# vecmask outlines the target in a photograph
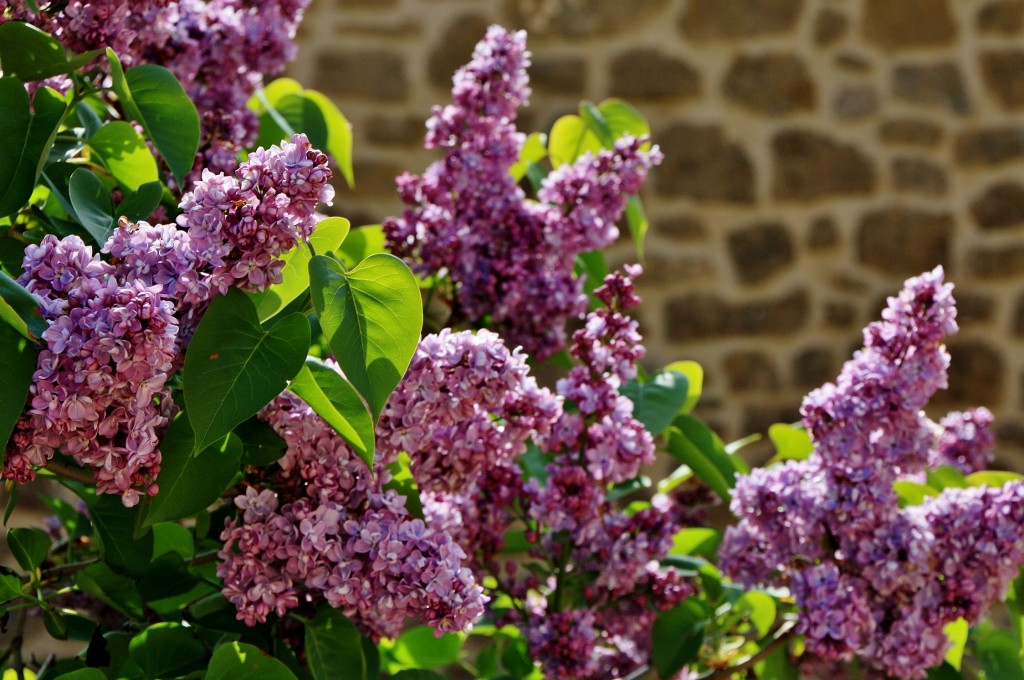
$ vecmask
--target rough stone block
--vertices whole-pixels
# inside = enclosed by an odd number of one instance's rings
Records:
[[[451,91],[452,79],[454,72],[468,62],[478,41],[484,37],[490,22],[483,17],[473,14],[457,17],[443,32],[441,36],[431,49],[428,58],[427,70],[429,81],[438,88],[445,91]]]
[[[834,381],[842,365],[837,360],[832,349],[820,347],[806,349],[794,357],[792,364],[793,381],[796,386],[803,389],[814,389],[829,381]]]
[[[953,227],[953,218],[951,214],[927,212],[899,206],[868,212],[859,223],[857,246],[859,261],[867,267],[900,277],[909,277],[931,269],[940,264],[948,265]]]
[[[865,39],[887,50],[895,51],[899,50],[950,45],[956,36],[956,25],[947,0],[863,0],[862,28]]]
[[[996,166],[1024,158],[1024,127],[991,127],[966,131],[958,135],[955,141],[955,157],[958,164],[964,166]]]
[[[736,276],[742,283],[748,284],[760,282],[783,270],[794,261],[794,249],[786,226],[780,223],[770,222],[747,226],[730,234],[727,241]]]
[[[971,203],[970,208],[972,215],[979,226],[985,229],[999,229],[1018,226],[1024,223],[1024,188],[1020,183],[1011,181],[997,183],[987,188],[985,192]]]
[[[939,125],[925,120],[905,119],[897,119],[883,122],[879,130],[880,137],[886,144],[926,147],[933,147],[941,141],[943,136],[943,129]]]
[[[816,100],[816,90],[804,62],[794,54],[773,53],[754,55],[740,55],[730,65],[723,84],[723,93],[732,102],[759,113],[769,115],[782,115],[798,111],[814,109]]]
[[[695,217],[687,215],[665,218],[661,218],[652,222],[652,227],[655,232],[674,240],[683,241],[701,241],[706,239],[707,231],[702,222]]]
[[[696,40],[733,39],[764,35],[786,33],[793,29],[803,8],[803,0],[690,0],[686,5],[680,21],[680,26],[687,37]]]
[[[820,250],[835,247],[839,242],[839,237],[838,228],[834,220],[826,215],[815,219],[812,224],[807,239],[807,247],[813,250]]]
[[[543,11],[538,11],[536,0],[504,0],[504,10],[510,24],[524,27],[536,34],[547,34],[571,38],[582,38],[613,34],[628,30],[649,20],[668,6],[668,0],[593,0],[582,2],[575,0],[550,0],[544,3]]]
[[[1024,275],[1024,247],[1018,246],[1014,247],[988,248],[978,248],[968,254],[968,266],[972,275],[980,279],[1008,279]]]
[[[892,161],[892,172],[893,188],[899,191],[918,193],[931,196],[941,196],[946,194],[948,187],[948,179],[944,168],[940,165],[921,158],[898,157]]]
[[[825,8],[820,11],[816,17],[814,29],[814,41],[819,46],[828,46],[838,41],[847,33],[848,27],[848,20],[844,14],[834,9]]]
[[[586,65],[583,60],[574,58],[543,58],[537,57],[529,68],[530,82],[531,87],[534,91],[575,96],[582,96],[586,82]]]
[[[341,98],[356,96],[388,101],[400,100],[407,95],[408,84],[404,61],[400,54],[378,49],[346,49],[319,54],[317,61],[314,87]]]
[[[763,300],[753,300],[731,303],[712,293],[693,293],[668,301],[665,321],[668,339],[674,342],[683,342],[731,336],[789,336],[798,332],[806,323],[810,305],[808,293],[804,290],[795,290],[779,298]]]
[[[897,99],[920,105],[942,108],[957,114],[967,114],[970,110],[970,103],[958,68],[951,61],[942,63],[923,65],[916,64],[896,66],[893,72],[892,89],[893,96]]]
[[[678,123],[655,136],[665,155],[665,162],[651,173],[658,194],[687,196],[699,201],[745,204],[754,202],[754,185],[753,168],[746,154],[740,145],[727,140],[721,127],[713,125],[698,125]]]
[[[1019,34],[1024,25],[1024,0],[1000,0],[983,6],[978,12],[976,23],[979,33],[1011,36]]]
[[[949,370],[949,386],[947,390],[940,390],[931,401],[933,405],[952,405],[997,407],[1002,401],[1006,376],[1006,367],[999,353],[992,347],[982,342],[961,340],[951,340],[947,344],[951,359]]]
[[[630,99],[676,99],[696,97],[700,92],[700,75],[697,70],[682,60],[665,54],[656,49],[643,48],[630,50],[618,55],[612,60],[610,69],[611,93]]]
[[[724,361],[725,372],[730,388],[736,391],[777,389],[780,383],[777,371],[772,357],[767,353],[755,351],[741,351],[729,354]]]
[[[776,199],[787,201],[807,201],[835,195],[867,195],[874,189],[875,175],[871,159],[854,146],[836,141],[819,133],[805,130],[792,129],[779,132],[772,141],[773,157],[773,194]]]
[[[853,85],[841,89],[836,95],[832,104],[832,110],[837,118],[844,121],[859,120],[876,113],[879,107],[879,99],[875,87],[868,85]]]
[[[422,145],[426,132],[425,121],[421,118],[410,116],[399,116],[375,115],[368,120],[365,130],[367,140],[373,143],[385,145]]]
[[[979,66],[987,89],[1006,110],[1017,110],[1024,106],[1024,51],[1018,50],[996,51],[982,53],[979,57]]]

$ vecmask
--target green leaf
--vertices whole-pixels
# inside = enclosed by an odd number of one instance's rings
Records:
[[[445,680],[445,677],[434,671],[426,669],[416,668],[418,669],[405,669],[389,677],[393,680]]]
[[[704,373],[702,367],[696,361],[676,361],[666,366],[663,371],[672,371],[684,374],[688,380],[688,394],[686,402],[681,411],[685,414],[690,413],[696,405],[702,393],[703,377]]]
[[[592,311],[604,305],[592,295],[601,284],[609,272],[608,264],[603,252],[594,250],[581,253],[576,256],[574,271],[578,277],[584,277],[583,288],[589,299],[589,307]]]
[[[28,201],[34,190],[37,179],[46,160],[66,111],[66,102],[53,90],[44,87],[37,90],[33,100],[34,113],[30,108],[29,97],[21,81],[4,76],[0,80],[0,139],[4,140],[4,153],[0,154],[0,218],[15,213]]]
[[[161,182],[155,181],[140,185],[135,191],[126,196],[122,202],[115,209],[113,214],[117,217],[124,217],[133,223],[149,218],[159,205],[163,195],[163,186]]]
[[[418,285],[409,268],[398,258],[385,254],[372,255],[347,272],[339,262],[324,256],[316,256],[309,262],[312,300],[327,340],[346,377],[367,401],[376,418],[407,368],[418,343],[422,324],[422,309]]]
[[[343,677],[352,680],[366,680],[366,665],[359,633],[355,626],[341,612],[323,605],[312,620],[305,620],[305,646],[309,668],[315,680],[332,680]]]
[[[688,379],[683,373],[662,370],[653,375],[645,382],[634,380],[620,388],[620,394],[629,398],[634,405],[633,417],[642,423],[652,436],[659,436],[665,429],[680,413],[687,400],[688,390]]]
[[[673,536],[673,546],[668,553],[672,555],[698,555],[713,560],[715,556],[715,552],[722,538],[722,534],[714,529],[702,527],[688,527],[680,530]]]
[[[439,638],[435,637],[433,629],[427,626],[417,626],[402,633],[395,643],[392,653],[396,662],[404,668],[435,668],[457,663],[459,659],[463,641],[458,635],[450,634],[443,635]]]
[[[574,162],[579,156],[588,151],[594,154],[598,153],[602,147],[600,142],[581,117],[574,115],[567,115],[556,120],[552,127],[548,140],[548,155],[554,168]]]
[[[961,617],[946,624],[943,631],[951,642],[951,646],[947,651],[945,657],[945,661],[959,671],[961,667],[962,660],[968,636],[969,626],[967,620]]]
[[[920,484],[903,480],[899,480],[893,483],[893,490],[897,495],[900,507],[919,505],[923,503],[927,498],[939,495],[940,491],[926,484]]]
[[[282,282],[273,286],[256,296],[257,311],[261,321],[265,321],[273,317],[309,288],[309,264],[314,252],[321,255],[336,251],[346,239],[350,229],[349,220],[339,217],[330,217],[319,222],[309,240],[312,251],[304,244],[300,244],[280,258],[285,262],[282,272]]]
[[[0,446],[5,448],[18,419],[25,407],[37,362],[36,347],[11,326],[0,321],[0,376],[3,376],[4,386],[0,393]]]
[[[150,501],[143,526],[189,517],[215,502],[231,481],[239,468],[242,449],[241,439],[232,434],[194,454],[194,438],[187,415],[176,419],[168,429],[160,446],[162,457],[159,491]]]
[[[42,314],[39,304],[35,297],[13,279],[4,272],[0,272],[0,318],[16,330],[27,339],[37,341],[48,325]]]
[[[92,596],[133,619],[140,620],[144,618],[143,602],[134,579],[116,573],[106,564],[101,562],[91,565],[83,570],[76,573],[74,579],[78,589]]]
[[[67,73],[69,68],[66,52],[62,44],[48,34],[32,25],[16,21],[10,21],[0,25],[0,65],[5,76],[12,76],[26,82],[40,80]]]
[[[152,140],[180,185],[194,163],[200,140],[200,123],[197,110],[174,75],[166,68],[152,64],[141,64],[124,72],[114,52],[108,48],[107,55],[110,63],[114,89],[127,115],[139,122]]]
[[[977,653],[988,678],[992,680],[1024,680],[1024,671],[1022,667],[1018,644],[1013,634],[1005,630],[987,628],[979,637],[977,645]]]
[[[386,253],[385,239],[381,225],[365,225],[352,230],[338,251],[338,255],[346,266],[352,268],[371,255],[381,253]]]
[[[170,521],[153,524],[154,543],[153,552],[154,559],[172,552],[187,560],[195,556],[195,543],[191,532],[185,527],[175,522]]]
[[[54,679],[56,680],[107,680],[106,676],[98,668],[87,667],[62,674]]]
[[[131,191],[138,189],[141,185],[160,180],[156,160],[143,138],[130,123],[123,121],[113,121],[106,124],[89,138],[88,144],[121,186]]]
[[[519,182],[527,173],[530,166],[538,163],[547,157],[547,136],[542,133],[537,132],[529,134],[520,150],[517,162],[510,169],[510,173],[516,182]]]
[[[952,667],[949,663],[945,662],[928,670],[927,676],[927,680],[964,680],[964,676],[956,669]]]
[[[21,567],[27,571],[32,571],[38,568],[46,558],[50,548],[50,538],[43,530],[28,528],[17,528],[9,530],[7,538],[8,547],[12,555]]]
[[[113,209],[110,192],[96,175],[83,167],[74,171],[69,181],[69,196],[77,219],[93,238],[98,245],[102,247],[113,231],[114,223],[112,216]]]
[[[297,680],[295,675],[282,663],[253,645],[237,642],[229,642],[219,646],[211,658],[205,680]]]
[[[346,441],[372,469],[374,452],[374,423],[359,393],[340,373],[330,366],[314,358],[308,358],[304,366],[290,384],[288,389],[302,399]]]
[[[940,491],[947,488],[965,488],[968,486],[962,474],[954,468],[949,466],[942,466],[935,469],[926,470],[926,477],[928,484]]]
[[[583,101],[579,106],[579,114],[589,129],[597,138],[603,147],[609,148],[614,147],[615,137],[602,111],[590,101]]]
[[[138,576],[145,572],[152,558],[153,537],[152,532],[148,530],[139,537],[134,536],[140,508],[125,508],[119,496],[106,494],[91,497],[86,499],[89,509],[89,515],[95,529],[99,535],[103,546],[103,555],[108,565],[115,570],[125,572],[133,576]]]
[[[730,490],[735,484],[736,469],[716,436],[701,423],[690,416],[679,416],[666,431],[668,435],[668,452],[681,462],[689,466],[697,476],[728,503],[731,498]]]
[[[200,451],[220,440],[237,425],[253,415],[280,393],[301,368],[310,343],[310,330],[308,322],[302,314],[296,313],[282,318],[268,330],[261,328],[254,305],[246,295],[237,289],[233,289],[213,301],[199,324],[187,352],[184,364],[184,399],[189,419],[196,435],[194,451]]]
[[[674,608],[659,614],[655,621],[652,632],[653,646],[651,656],[652,662],[660,677],[667,678],[677,673],[688,663],[696,657],[704,638],[704,630],[707,626],[711,613],[706,604],[696,598],[691,598]]]
[[[769,634],[776,617],[776,604],[774,599],[766,593],[758,591],[748,591],[741,596],[733,606],[733,611],[747,618],[757,632],[759,638],[763,638]]]
[[[964,480],[968,486],[979,486],[1000,487],[1009,482],[1021,480],[1024,476],[1014,472],[1004,471],[987,470],[972,473],[966,476]]]
[[[757,677],[766,680],[800,680],[800,672],[790,659],[786,644],[778,647],[761,663],[756,665]]]
[[[601,102],[597,107],[614,140],[628,134],[637,137],[650,135],[650,126],[646,118],[633,106],[621,99],[611,98]]]
[[[69,636],[69,627],[67,619],[63,614],[53,609],[49,606],[43,606],[43,620],[44,626],[48,633],[54,638],[60,640],[67,640]]]
[[[411,470],[411,461],[408,454],[402,450],[394,462],[387,467],[391,473],[391,480],[384,486],[385,490],[394,490],[407,499],[405,506],[411,516],[422,520],[424,516],[423,508],[417,484]]]
[[[304,95],[319,108],[327,129],[327,141],[326,146],[320,149],[329,153],[349,186],[354,188],[354,177],[352,156],[353,138],[351,125],[347,119],[330,99],[316,90],[305,90]]]
[[[173,678],[204,666],[207,655],[203,643],[194,636],[194,629],[184,627],[179,624],[170,622],[160,622],[152,625],[134,636],[129,644],[129,655],[142,670],[147,680],[156,680],[160,678]]]
[[[24,595],[22,580],[16,576],[8,574],[0,574],[0,605],[20,597]]]
[[[634,195],[628,198],[625,212],[630,233],[635,245],[636,254],[638,259],[642,261],[644,257],[644,250],[645,238],[649,228],[649,222],[642,203],[638,196]]]
[[[805,460],[813,451],[813,444],[808,433],[805,428],[782,423],[771,424],[768,430],[768,435],[776,450],[776,457],[780,460]]]

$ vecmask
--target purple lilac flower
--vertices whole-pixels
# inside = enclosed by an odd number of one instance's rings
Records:
[[[44,466],[58,447],[82,465],[92,468],[99,493],[117,493],[129,507],[138,503],[140,493],[156,494],[156,477],[160,469],[159,439],[174,409],[166,384],[176,356],[177,320],[173,315],[174,306],[159,286],[150,286],[141,280],[123,281],[75,235],[59,240],[48,234],[40,244],[27,247],[20,282],[41,301],[44,317],[49,323],[41,338],[46,346],[39,352],[27,408],[6,451],[3,476],[23,483],[35,476],[32,467]]]
[[[510,173],[525,137],[515,127],[516,110],[529,99],[525,36],[493,25],[475,49],[472,61],[454,75],[453,104],[436,108],[427,125],[426,147],[448,149],[444,160],[432,164],[421,177],[405,174],[397,180],[400,198],[410,207],[402,217],[385,219],[384,228],[390,250],[407,259],[419,274],[446,273],[456,285],[455,310],[467,319],[478,320],[490,315],[492,327],[510,343],[543,360],[565,345],[565,321],[586,311],[581,281],[573,276],[573,260],[578,253],[604,247],[618,238],[616,223],[623,213],[628,195],[638,191],[651,167],[662,160],[658,149],[644,150],[642,140],[626,138],[595,156],[588,154],[550,174],[539,193],[540,203],[528,200]]]
[[[126,67],[145,62],[166,66],[181,81],[200,114],[203,136],[191,181],[199,180],[203,169],[230,174],[238,165],[238,154],[255,141],[259,123],[254,113],[247,108],[247,101],[262,84],[264,75],[280,73],[296,53],[295,33],[310,0],[266,0],[256,3],[246,0],[160,0],[41,2],[37,13],[24,0],[5,0],[0,1],[0,22],[8,20],[27,21],[49,32],[74,52],[112,47]]]
[[[407,617],[414,617],[441,632],[463,630],[481,615],[486,598],[464,562],[467,554],[447,535],[410,516],[403,497],[382,487],[391,479],[385,465],[393,459],[380,457],[372,471],[310,407],[286,391],[260,413],[289,446],[270,476],[234,499],[241,515],[229,521],[221,537],[225,542],[217,574],[224,581],[224,595],[238,608],[238,618],[253,626],[275,612],[279,617],[308,597],[324,598],[375,639],[398,636]]]
[[[920,410],[936,390],[946,386],[948,357],[941,338],[956,331],[954,302],[940,268],[907,281],[899,297],[891,298],[881,320],[864,329],[865,346],[845,365],[836,384],[827,384],[807,396],[801,411],[816,448],[807,460],[758,471],[738,480],[731,508],[741,522],[728,530],[719,552],[725,573],[747,586],[759,583],[788,586],[802,612],[798,630],[806,636],[808,652],[827,660],[849,660],[857,656],[870,672],[905,678],[925,678],[927,669],[941,662],[948,645],[943,626],[961,617],[975,623],[991,604],[1002,598],[1024,561],[1024,484],[1014,481],[1000,488],[947,489],[922,504],[900,508],[892,485],[898,478],[919,475],[928,466],[951,464],[967,472],[979,469],[992,454],[991,415],[985,408],[949,416],[936,426]]]

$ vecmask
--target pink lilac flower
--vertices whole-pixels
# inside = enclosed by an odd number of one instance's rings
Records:
[[[572,275],[575,255],[609,245],[618,237],[616,223],[622,215],[629,195],[638,192],[651,166],[661,161],[658,149],[644,150],[643,140],[625,137],[613,149],[584,155],[572,164],[558,169],[546,178],[535,202],[529,201],[510,173],[525,137],[515,127],[516,110],[527,102],[530,93],[526,71],[529,61],[524,32],[512,33],[493,25],[475,49],[472,61],[456,73],[453,82],[453,104],[436,108],[427,125],[426,148],[448,148],[445,159],[432,164],[421,177],[406,174],[397,179],[400,198],[410,207],[402,217],[385,219],[384,228],[390,250],[407,259],[420,274],[446,273],[456,285],[455,311],[469,320],[491,319],[491,327],[510,343],[543,360],[565,345],[565,322],[587,310],[581,281]]]
[[[718,553],[725,573],[741,583],[788,586],[802,612],[798,630],[806,637],[808,652],[828,661],[858,658],[869,671],[902,678],[924,678],[929,668],[941,662],[949,644],[943,626],[961,617],[972,623],[1003,596],[1024,562],[1024,485],[1015,481],[998,488],[948,489],[920,504],[901,508],[892,483],[921,474],[927,466],[952,465],[966,472],[978,470],[992,454],[991,414],[983,409],[949,416],[936,426],[920,410],[936,390],[946,386],[948,358],[941,338],[957,330],[951,287],[938,269],[907,281],[899,297],[891,298],[881,320],[864,329],[865,346],[844,366],[838,380],[808,394],[801,411],[816,448],[807,460],[758,471],[738,480],[731,508],[741,522],[728,530]]]
[[[442,632],[461,631],[481,616],[486,599],[470,570],[463,563],[467,556],[448,534],[410,516],[403,497],[384,487],[391,478],[386,466],[394,457],[380,456],[372,471],[310,407],[286,391],[260,414],[289,445],[284,456],[260,483],[263,488],[250,487],[234,501],[241,515],[229,520],[221,536],[225,542],[217,575],[224,580],[223,594],[238,608],[238,618],[253,626],[274,614],[281,616],[304,600],[323,600],[343,613],[374,639],[397,636],[409,616]]]

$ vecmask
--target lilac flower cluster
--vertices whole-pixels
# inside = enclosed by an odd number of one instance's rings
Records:
[[[453,104],[435,110],[427,125],[426,146],[448,148],[445,159],[430,166],[422,176],[403,175],[397,180],[400,198],[411,207],[402,217],[385,219],[384,228],[390,250],[407,259],[420,274],[446,273],[456,285],[454,312],[467,319],[479,320],[490,314],[493,329],[510,342],[543,359],[565,345],[565,322],[587,310],[581,281],[573,276],[573,260],[578,253],[605,247],[618,238],[616,223],[622,215],[629,195],[638,192],[650,168],[662,160],[658,149],[644,150],[642,140],[625,137],[612,149],[586,155],[550,173],[538,194],[541,203],[529,201],[510,173],[525,137],[515,128],[516,111],[529,97],[525,32],[512,33],[493,25],[475,49],[472,61],[454,76]]]
[[[428,525],[451,534],[468,555],[480,581],[489,576],[497,581],[497,590],[525,603],[527,613],[502,615],[525,630],[531,656],[542,665],[548,678],[625,677],[649,660],[651,628],[658,609],[674,606],[693,593],[693,586],[672,569],[661,569],[658,561],[668,553],[680,516],[663,497],[657,506],[626,515],[607,496],[608,484],[636,476],[640,464],[652,461],[654,446],[649,434],[632,417],[633,404],[616,390],[636,375],[635,363],[644,353],[635,323],[623,311],[637,303],[632,278],[640,273],[639,267],[609,276],[596,294],[608,307],[591,313],[574,338],[571,354],[581,362],[558,386],[559,397],[537,387],[519,350],[510,353],[497,335],[487,331],[453,333],[447,330],[423,340],[406,375],[382,413],[377,440],[391,456],[400,449],[409,452]],[[533,477],[524,483],[518,464],[530,437],[550,460],[546,482]],[[523,528],[535,569],[525,569],[521,560],[500,555],[509,530]],[[541,564],[552,575],[546,579],[537,574]]]
[[[25,482],[60,449],[94,471],[99,493],[120,493],[126,505],[137,504],[140,492],[155,495],[160,464],[159,439],[175,409],[166,385],[210,300],[233,286],[256,291],[280,281],[281,255],[312,233],[317,201],[329,202],[333,194],[325,155],[312,148],[304,135],[296,135],[289,143],[254,152],[233,177],[208,174],[182,202],[181,226],[121,223],[101,249],[112,259],[107,264],[75,235],[59,240],[51,235],[26,250],[21,284],[38,298],[49,327],[40,338],[47,346],[39,353],[28,405],[6,449],[3,477]]]
[[[901,509],[893,485],[899,478],[921,474],[927,466],[951,465],[970,472],[984,465],[992,450],[991,414],[983,409],[949,416],[937,426],[920,411],[934,392],[946,385],[949,357],[940,341],[957,330],[951,285],[944,283],[941,268],[907,281],[901,295],[890,299],[882,319],[864,330],[865,346],[845,365],[835,385],[830,383],[807,395],[801,411],[816,448],[808,459],[752,473],[738,481],[731,509],[741,522],[728,530],[719,553],[725,572],[740,583],[788,586],[802,611],[798,629],[806,638],[808,651],[826,660],[860,659],[867,668],[898,678],[925,678],[928,668],[940,663],[949,644],[942,628],[960,616],[973,623],[1002,595],[1024,562],[1024,485],[1013,482],[1001,488],[948,489],[921,504]]]
[[[393,459],[383,455],[371,471],[337,434],[301,400],[286,391],[260,414],[287,443],[287,452],[267,476],[234,500],[242,515],[229,521],[221,537],[225,542],[217,573],[224,583],[223,593],[238,608],[238,618],[253,626],[275,612],[280,617],[303,601],[321,598],[342,611],[366,633],[376,638],[397,636],[407,617],[413,617],[441,631],[461,631],[481,616],[486,599],[464,562],[466,555],[448,534],[412,517],[404,506],[405,498],[384,487],[391,478],[385,465]]]
[[[168,67],[183,84],[200,112],[204,135],[193,178],[197,179],[203,167],[218,172],[231,172],[238,166],[237,153],[254,142],[259,122],[245,104],[262,83],[263,74],[279,73],[295,54],[294,36],[310,0],[273,0],[256,3],[246,0],[101,0],[97,2],[39,2],[37,12],[22,0],[1,0],[0,22],[11,20],[27,21],[49,32],[75,52],[112,47],[126,67],[138,63],[153,63]],[[71,84],[65,80],[63,90]]]
[[[99,493],[120,493],[126,506],[137,504],[141,492],[156,494],[156,477],[160,469],[159,437],[174,409],[166,384],[173,365],[178,327],[173,304],[158,286],[117,278],[112,266],[101,261],[76,235],[59,240],[49,234],[37,245],[27,247],[21,283],[40,300],[44,318],[50,323],[41,338],[45,346],[39,353],[26,410],[18,422],[5,457],[3,476],[23,483],[34,478],[33,466],[44,466],[59,447],[81,464],[93,469]]]

